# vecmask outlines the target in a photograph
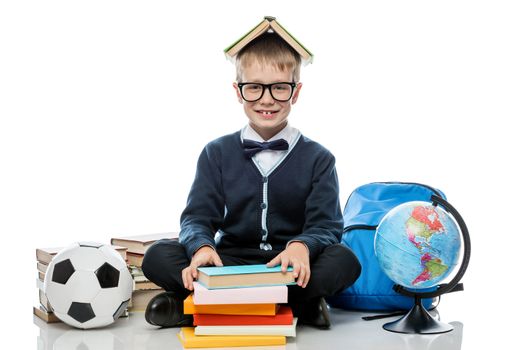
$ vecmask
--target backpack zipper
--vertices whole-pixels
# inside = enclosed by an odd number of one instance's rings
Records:
[[[376,229],[378,225],[365,225],[357,224],[355,225],[351,225],[344,227],[343,232],[343,233],[347,232],[351,230],[357,229],[370,230],[374,230]]]

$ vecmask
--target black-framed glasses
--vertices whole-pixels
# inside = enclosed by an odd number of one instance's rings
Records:
[[[255,83],[247,82],[242,83],[237,84],[240,90],[243,99],[248,102],[254,102],[262,98],[262,97],[267,87],[272,97],[275,101],[285,102],[290,100],[292,96],[296,83],[292,82],[279,82],[268,84]]]

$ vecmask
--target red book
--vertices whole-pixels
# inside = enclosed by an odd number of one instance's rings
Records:
[[[194,314],[193,317],[195,326],[225,326],[248,325],[289,325],[293,324],[293,315],[290,306],[280,306],[277,314],[273,316],[255,315],[232,315],[210,314]]]

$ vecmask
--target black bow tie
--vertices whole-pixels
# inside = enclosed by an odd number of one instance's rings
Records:
[[[250,158],[259,152],[265,150],[286,150],[290,147],[287,141],[283,139],[278,139],[273,141],[267,142],[258,142],[251,140],[243,140],[244,153],[246,158]]]

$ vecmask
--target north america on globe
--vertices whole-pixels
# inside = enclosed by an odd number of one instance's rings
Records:
[[[440,221],[438,214],[433,206],[416,206],[413,210],[410,217],[406,222],[406,232],[408,239],[422,254],[420,261],[423,271],[411,282],[412,286],[442,276],[449,268],[447,265],[443,264],[441,259],[432,255],[430,252],[423,252],[431,247],[431,239],[433,235],[445,232],[444,227]]]

